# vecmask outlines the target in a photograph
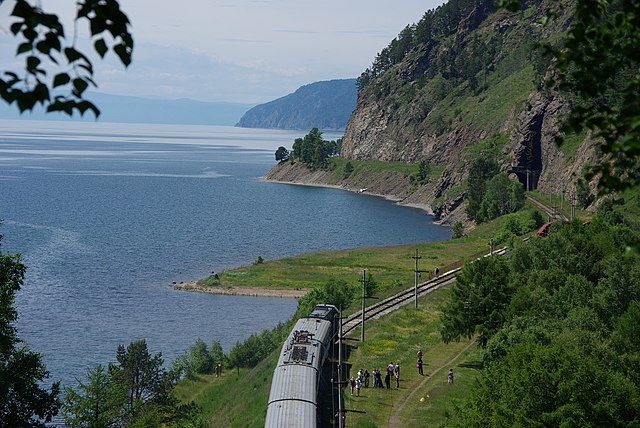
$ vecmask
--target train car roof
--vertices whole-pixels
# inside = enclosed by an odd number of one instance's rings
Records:
[[[327,320],[331,320],[338,311],[336,307],[332,305],[320,304],[322,305],[316,305],[311,313],[306,318],[319,318]]]
[[[309,403],[298,401],[278,401],[269,406],[265,421],[265,428],[316,428],[316,409],[315,405]]]
[[[317,374],[314,368],[305,366],[295,365],[281,366],[275,369],[269,396],[269,404],[286,400],[298,400],[313,403],[317,403]]]

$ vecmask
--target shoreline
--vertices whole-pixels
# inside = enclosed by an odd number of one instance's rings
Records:
[[[313,187],[337,189],[363,195],[368,195],[382,198],[395,203],[400,206],[418,209],[425,212],[427,215],[434,216],[434,213],[430,206],[426,204],[421,204],[403,203],[401,198],[388,195],[369,192],[361,192],[357,190],[342,186],[322,183],[308,183],[288,181],[268,179],[264,177],[261,177],[260,181],[271,183],[296,185],[309,187]],[[434,224],[441,225],[441,221],[433,221]]]
[[[196,292],[209,294],[238,296],[261,297],[284,298],[289,298],[298,299],[304,296],[310,290],[306,289],[276,289],[247,286],[206,286],[197,284],[197,282],[193,281],[175,285],[173,287],[174,290],[190,292]]]
[[[251,286],[211,286],[199,285],[197,280],[172,285],[174,290],[190,292],[196,292],[209,294],[239,296],[257,297],[288,298],[298,299],[304,296],[310,289],[275,289]],[[401,198],[388,195],[369,192],[363,192],[343,186],[323,183],[308,183],[268,179],[263,176],[258,180],[263,182],[294,185],[310,187],[327,188],[342,190],[357,194],[378,197],[394,203],[400,206],[417,209],[422,211],[433,218],[434,214],[430,206],[426,204],[421,204],[403,203]],[[442,225],[442,221],[432,221],[433,224]]]

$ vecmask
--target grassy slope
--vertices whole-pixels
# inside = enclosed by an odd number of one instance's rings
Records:
[[[409,386],[418,385],[418,377],[409,378],[415,371],[413,356],[421,346],[426,356],[425,373],[447,361],[464,347],[465,343],[442,344],[437,333],[438,320],[437,309],[449,291],[445,288],[423,298],[421,308],[417,313],[407,308],[370,323],[365,345],[351,354],[350,362],[357,367],[363,365],[369,369],[377,366],[382,369],[391,359],[399,360],[404,370],[401,390],[385,395],[376,390],[372,399],[348,404],[354,408],[370,409],[366,416],[355,418],[359,425],[383,422],[387,418],[393,401],[410,393]],[[382,288],[377,294],[381,297],[407,287],[413,281],[413,253],[415,245],[312,253],[237,269],[223,274],[223,281],[230,272],[242,273],[231,278],[241,278],[240,285],[261,286],[273,286],[286,279],[286,284],[291,287],[317,285],[332,277],[342,277],[354,283],[362,268],[371,269]],[[278,359],[275,353],[251,370],[241,369],[239,377],[235,371],[224,372],[221,380],[211,376],[199,376],[197,381],[183,381],[176,388],[177,397],[184,402],[193,400],[202,407],[202,418],[205,426],[263,426],[273,369]],[[443,242],[418,245],[423,255],[422,267],[430,269],[458,260],[477,251],[486,249],[488,238],[502,227],[509,215],[478,227],[465,238]],[[434,411],[434,420],[441,420],[449,409],[446,396]],[[404,413],[414,408],[409,402]],[[529,215],[524,211],[513,215]],[[357,328],[354,335],[360,335]]]
[[[346,395],[345,400],[346,408],[364,411],[367,413],[348,413],[348,426],[363,427],[386,426],[390,418],[409,394],[421,383],[424,377],[418,375],[415,366],[417,351],[421,348],[424,353],[424,372],[426,376],[445,364],[461,352],[470,342],[465,341],[443,344],[439,334],[440,325],[438,307],[444,303],[450,291],[448,287],[429,294],[423,299],[417,311],[410,305],[372,323],[368,328],[366,341],[353,350],[347,362],[352,366],[351,375],[355,374],[360,367],[366,368],[371,372],[375,367],[383,370],[390,361],[399,362],[401,369],[400,389],[396,389],[393,380],[391,390],[381,389],[363,389],[360,397]],[[402,417],[407,413],[412,417],[410,411],[416,407],[413,402],[409,402],[400,416],[401,426],[416,426],[437,425],[443,421],[444,414],[447,409],[446,400],[441,400],[429,418],[418,424]],[[447,377],[444,369],[435,374],[434,382],[439,383]],[[430,399],[420,404],[433,405],[434,401]],[[417,401],[422,395],[417,395],[413,401]],[[440,395],[446,394],[444,390]]]
[[[176,386],[176,397],[183,402],[195,401],[202,409],[201,414],[203,425],[209,427],[259,427],[264,425],[264,419],[266,415],[266,405],[269,395],[273,371],[277,363],[278,353],[274,352],[271,356],[264,360],[252,369],[240,369],[239,374],[236,370],[224,371],[221,378],[216,379],[214,375],[199,375],[195,381],[183,381]]]
[[[366,414],[349,413],[349,426],[384,426],[397,407],[424,378],[417,375],[415,367],[415,356],[418,349],[422,348],[425,354],[424,373],[428,374],[448,361],[466,347],[467,342],[443,344],[438,333],[439,322],[438,307],[445,301],[450,291],[447,287],[422,298],[417,312],[409,306],[368,324],[366,343],[353,349],[346,363],[352,366],[354,374],[358,367],[366,367],[370,371],[375,367],[382,369],[391,361],[399,361],[401,366],[401,388],[388,390],[364,389],[360,398],[345,396],[346,408],[366,411]],[[222,378],[217,379],[212,375],[202,375],[195,381],[183,381],[176,388],[176,395],[183,402],[194,400],[202,408],[201,417],[206,427],[258,427],[263,425],[273,369],[277,361],[277,354],[275,353],[252,369],[241,369],[238,376],[235,370],[224,372]],[[402,426],[437,426],[446,420],[446,415],[451,414],[453,409],[451,398],[464,396],[469,388],[462,388],[470,383],[477,370],[470,368],[461,369],[458,365],[474,354],[475,346],[453,365],[457,383],[455,388],[442,388],[443,381],[446,377],[446,370],[442,370],[425,385],[424,392],[417,394],[400,415]],[[419,397],[431,395],[425,402],[419,402]],[[353,335],[360,336],[357,330]]]

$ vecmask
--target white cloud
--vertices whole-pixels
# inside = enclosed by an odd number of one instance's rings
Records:
[[[377,53],[407,24],[418,20],[426,10],[440,4],[444,0],[325,0],[321,2],[306,0],[163,0],[121,0],[121,5],[131,19],[136,45],[133,65],[125,72],[110,53],[104,64],[95,63],[100,90],[124,94],[190,97],[208,101],[221,100],[243,102],[260,102],[284,95],[303,84],[333,78],[357,77],[371,62]],[[48,0],[42,4],[46,9],[61,14],[68,23],[73,15],[73,0]],[[10,35],[0,33],[1,64],[15,63],[12,54],[15,46]],[[8,12],[12,2],[8,0],[0,6],[0,26],[6,27]],[[86,36],[86,29],[81,24],[79,33]]]

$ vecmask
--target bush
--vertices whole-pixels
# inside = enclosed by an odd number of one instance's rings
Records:
[[[431,171],[431,167],[430,166],[426,161],[422,160],[419,164],[418,167],[418,171],[416,172],[414,181],[415,181],[421,184],[425,183],[428,181],[428,177]]]
[[[347,161],[344,167],[342,178],[345,179],[349,178],[354,171],[354,168],[351,162],[349,161]]]
[[[184,354],[179,355],[173,362],[171,371],[178,378],[185,377],[189,379],[194,379],[196,374],[211,374],[215,363],[205,343],[201,339],[197,339],[194,345]]]
[[[584,209],[588,207],[593,202],[595,198],[591,193],[589,186],[585,180],[579,179],[577,183],[576,190],[576,197],[580,206]]]
[[[454,239],[458,239],[464,236],[464,226],[462,222],[459,221],[454,223],[452,230],[452,238]]]
[[[226,366],[228,361],[227,362],[227,357],[224,352],[220,343],[218,340],[214,340],[211,345],[208,352],[211,362],[215,368],[215,364],[220,363],[224,366]]]
[[[545,219],[541,213],[537,210],[533,210],[531,215],[531,219],[535,226],[537,228],[541,227],[546,222]]]

